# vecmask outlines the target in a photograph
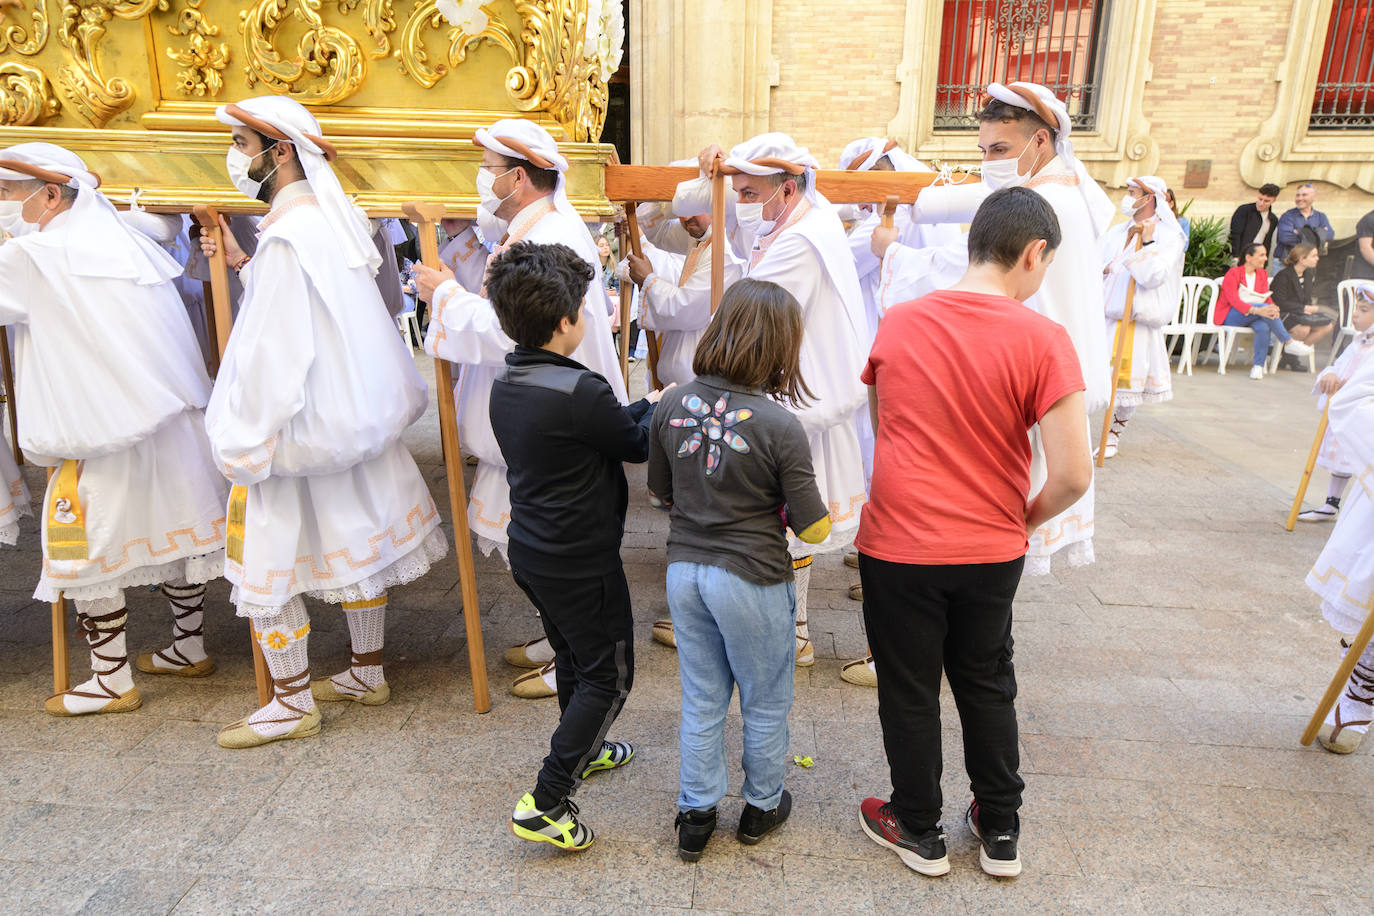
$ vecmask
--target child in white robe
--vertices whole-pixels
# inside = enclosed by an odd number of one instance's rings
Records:
[[[0,544],[13,545],[17,543],[19,532],[19,519],[32,514],[30,506],[30,495],[19,468],[16,463],[8,444],[0,435]]]
[[[1374,349],[1374,282],[1358,286],[1351,324],[1359,333],[1335,363],[1318,375],[1312,393],[1318,397],[1318,410],[1325,409],[1329,399],[1359,368]],[[1337,519],[1343,494],[1355,470],[1345,455],[1335,435],[1328,426],[1315,465],[1329,471],[1330,477],[1327,498],[1321,506],[1300,513],[1297,520],[1305,522],[1329,522]]]
[[[1306,583],[1322,600],[1322,615],[1342,636],[1342,646],[1348,649],[1350,641],[1374,610],[1374,359],[1364,359],[1349,379],[1331,396],[1328,414],[1330,434],[1337,440],[1353,473],[1355,485],[1326,545],[1306,578]],[[1360,648],[1360,656],[1339,699],[1328,714],[1317,738],[1328,751],[1347,755],[1358,748],[1374,716],[1374,644]]]

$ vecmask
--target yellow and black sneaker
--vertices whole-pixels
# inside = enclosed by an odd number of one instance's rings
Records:
[[[594,834],[591,828],[578,820],[578,808],[569,798],[545,812],[538,809],[532,794],[526,793],[517,804],[511,820],[512,830],[516,836],[534,842],[547,842],[563,850],[576,851],[585,850],[593,844]]]
[[[621,742],[603,741],[601,753],[587,764],[581,774],[581,779],[587,779],[592,774],[621,767],[629,763],[633,758],[635,753],[632,745],[627,742]]]

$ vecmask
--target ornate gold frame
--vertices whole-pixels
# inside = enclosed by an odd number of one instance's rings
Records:
[[[228,130],[213,117],[216,105],[254,95],[286,94],[310,106],[342,153],[336,168],[346,186],[370,212],[398,216],[403,202],[424,198],[469,215],[476,205],[475,166],[481,152],[469,142],[476,129],[504,116],[533,117],[568,145],[570,200],[587,214],[609,214],[599,174],[610,148],[595,144],[606,117],[609,48],[600,36],[608,7],[594,0],[458,0],[466,21],[451,27],[432,0],[0,0],[0,147],[41,138],[80,152],[103,177],[112,197],[142,187],[142,202],[154,207],[184,209],[197,202],[233,209],[252,207],[229,185],[223,165]]]

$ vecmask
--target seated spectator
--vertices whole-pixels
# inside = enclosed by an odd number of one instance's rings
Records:
[[[1187,217],[1180,215],[1172,189],[1166,189],[1166,198],[1170,208],[1183,234],[1185,252],[1189,243],[1190,237],[1190,221]]]
[[[1259,189],[1256,203],[1241,204],[1232,214],[1230,232],[1230,248],[1233,259],[1240,264],[1244,256],[1244,251],[1251,243],[1258,243],[1267,250],[1272,250],[1273,237],[1277,228],[1277,215],[1273,213],[1272,207],[1280,191],[1279,185],[1265,184]]]
[[[1355,233],[1358,241],[1358,255],[1354,261],[1351,277],[1359,279],[1374,279],[1374,209],[1357,221]]]
[[[1334,230],[1325,214],[1315,209],[1316,189],[1311,183],[1299,187],[1295,195],[1295,207],[1285,212],[1279,219],[1274,254],[1276,260],[1283,261],[1291,249],[1301,242],[1306,242],[1322,250],[1334,239]],[[1282,269],[1277,267],[1276,275]]]
[[[1314,344],[1330,335],[1334,328],[1334,321],[1330,316],[1320,313],[1320,308],[1315,303],[1315,269],[1320,257],[1316,247],[1307,243],[1300,243],[1292,248],[1284,262],[1289,269],[1275,275],[1271,290],[1273,303],[1279,308],[1284,326],[1296,340]]]
[[[1215,325],[1250,327],[1254,333],[1253,359],[1250,376],[1253,380],[1263,378],[1271,335],[1284,342],[1284,352],[1296,356],[1308,356],[1313,351],[1310,346],[1294,339],[1281,322],[1279,308],[1271,302],[1268,277],[1263,265],[1267,262],[1267,252],[1262,245],[1251,243],[1242,252],[1242,263],[1230,269],[1223,278],[1213,317]]]

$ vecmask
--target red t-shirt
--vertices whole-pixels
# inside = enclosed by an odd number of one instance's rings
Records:
[[[1085,388],[1076,354],[1065,328],[1011,298],[944,290],[892,308],[883,319],[861,379],[876,388],[879,420],[869,501],[864,505],[856,545],[864,554],[890,562],[929,565],[951,565],[1007,562],[1023,555],[1028,545],[1024,523],[1031,457],[1028,431],[1060,398]]]

